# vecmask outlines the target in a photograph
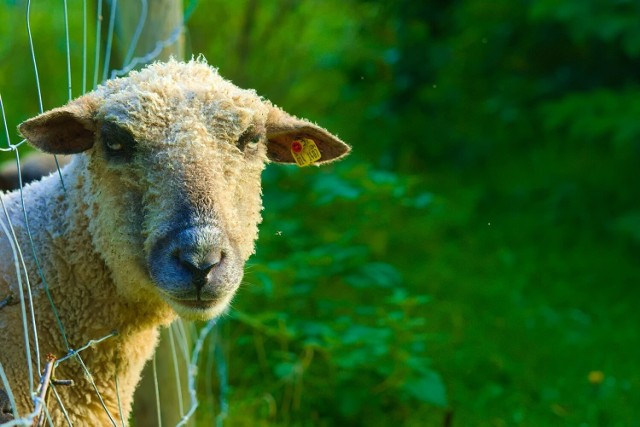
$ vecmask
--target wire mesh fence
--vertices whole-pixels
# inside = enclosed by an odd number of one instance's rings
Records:
[[[12,141],[6,110],[11,108],[11,100],[4,101],[0,92],[0,110],[5,143],[0,151],[10,153],[15,159],[18,182],[17,195],[22,210],[19,218],[6,206],[7,194],[0,195],[0,220],[1,236],[9,245],[13,270],[10,278],[2,278],[16,283],[17,296],[10,291],[5,295],[0,294],[0,311],[14,306],[19,309],[21,331],[5,330],[2,334],[20,334],[22,350],[0,347],[0,352],[7,354],[15,351],[25,351],[24,383],[11,382],[16,373],[6,372],[0,361],[0,426],[60,425],[52,416],[52,411],[60,412],[64,424],[73,426],[64,390],[80,380],[89,385],[87,401],[94,402],[93,410],[102,412],[113,426],[128,425],[122,408],[118,370],[119,364],[128,355],[115,353],[113,362],[115,372],[109,386],[115,391],[116,402],[106,402],[100,389],[94,380],[94,374],[85,361],[85,355],[92,351],[99,351],[102,343],[117,339],[120,332],[116,328],[108,333],[98,334],[85,342],[72,342],[67,335],[68,326],[58,314],[58,306],[53,297],[37,249],[38,242],[33,238],[23,191],[21,162],[26,140]],[[163,52],[179,43],[184,35],[184,25],[196,8],[198,1],[190,2],[183,11],[181,2],[173,2],[180,14],[176,24],[153,43],[149,43],[141,50],[139,44],[148,27],[156,24],[150,20],[154,7],[164,7],[144,0],[126,3],[116,1],[64,1],[54,5],[26,1],[24,5],[24,27],[27,37],[40,113],[44,112],[42,90],[38,60],[53,51],[50,46],[34,46],[31,23],[33,8],[63,8],[64,32],[60,38],[64,43],[64,58],[60,61],[66,68],[67,81],[63,83],[70,101],[75,93],[85,93],[107,79],[122,76],[135,68],[162,57]],[[206,378],[212,378],[212,369],[217,369],[220,385],[218,425],[222,424],[226,410],[225,393],[225,358],[216,346],[218,341],[217,324],[215,320],[199,326],[177,321],[161,332],[169,354],[164,367],[170,366],[175,385],[160,384],[157,357],[152,360],[156,425],[170,425],[162,417],[162,408],[169,404],[179,420],[175,426],[191,424],[198,404],[198,367],[205,367]],[[45,294],[49,304],[48,309],[55,319],[55,329],[42,327],[34,302],[34,295]],[[42,336],[53,337],[65,347],[59,349],[63,355],[43,354],[41,347]],[[19,412],[17,400],[26,394],[32,403],[30,412]],[[174,387],[177,391],[175,402],[167,402],[163,398],[163,387]],[[130,39],[124,40],[123,32],[117,37],[117,25],[126,26],[122,13],[129,23]],[[70,23],[76,17],[82,17],[79,34],[70,35]],[[14,224],[18,220],[26,231],[27,242],[16,234]],[[59,183],[66,194],[66,183],[56,157],[56,166]],[[118,39],[121,60],[117,64],[113,54],[116,39]],[[83,378],[63,377],[67,372],[80,372]],[[202,354],[213,355],[202,362]],[[6,328],[0,317],[0,329]],[[87,425],[95,425],[88,418]],[[73,364],[74,370],[65,369]]]

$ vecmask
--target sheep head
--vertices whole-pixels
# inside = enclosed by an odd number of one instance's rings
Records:
[[[82,196],[87,214],[89,231],[95,249],[104,259],[119,293],[130,301],[155,306],[169,307],[185,318],[202,319],[218,315],[225,309],[242,280],[244,264],[253,252],[262,210],[260,176],[266,162],[293,163],[292,144],[312,140],[322,156],[315,164],[330,162],[347,154],[349,147],[327,131],[305,120],[291,116],[250,90],[239,89],[202,61],[181,62],[171,61],[152,65],[125,78],[112,80],[63,107],[46,112],[21,124],[19,130],[32,145],[46,152],[57,154],[80,153],[70,167],[79,168],[83,177]]]

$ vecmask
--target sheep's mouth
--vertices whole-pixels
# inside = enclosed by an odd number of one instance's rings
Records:
[[[207,320],[220,315],[226,310],[232,298],[233,294],[229,294],[221,295],[213,299],[201,299],[183,298],[166,295],[165,292],[164,297],[165,301],[169,304],[178,315],[183,318],[189,320]]]
[[[174,298],[170,299],[176,304],[192,309],[207,310],[219,304],[219,300],[204,300],[200,299],[194,300],[189,300]]]

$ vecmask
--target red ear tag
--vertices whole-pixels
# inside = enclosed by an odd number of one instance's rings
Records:
[[[303,147],[301,142],[299,141],[294,141],[292,144],[291,148],[294,153],[299,153],[302,151]]]
[[[303,138],[298,140],[294,140],[291,145],[291,153],[297,165],[301,167],[307,166],[315,162],[321,158],[321,154],[318,148],[313,140],[307,138]]]

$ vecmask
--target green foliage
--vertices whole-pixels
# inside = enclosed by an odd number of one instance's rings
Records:
[[[627,426],[639,423],[640,391],[637,286],[640,233],[640,187],[636,186],[639,149],[640,32],[637,2],[629,0],[491,1],[330,0],[262,2],[245,0],[201,2],[188,23],[193,53],[202,53],[227,77],[242,86],[252,87],[289,111],[317,121],[354,146],[354,152],[346,162],[322,169],[269,166],[264,176],[265,211],[258,248],[239,294],[221,332],[229,371],[229,425],[398,425],[409,426],[442,425],[453,416],[453,425],[495,426],[514,425]],[[3,2],[0,23],[0,61],[0,92],[9,111],[10,128],[38,110],[23,30],[16,11],[24,2]],[[34,8],[34,29],[47,109],[67,100],[60,9]],[[215,411],[201,411],[202,425],[210,425]],[[77,95],[77,64],[72,67]]]
[[[550,0],[541,0],[533,3],[530,9],[530,17],[539,22],[556,22],[565,26],[572,39],[579,43],[596,40],[621,46],[624,52],[631,57],[637,57],[640,53],[640,32],[635,19],[640,10],[640,5],[632,0],[622,0],[612,1],[600,0],[584,2],[574,1],[559,2]]]
[[[589,144],[613,144],[613,149],[624,152],[629,149],[625,145],[636,145],[640,135],[640,127],[637,118],[640,114],[640,102],[639,91],[633,87],[621,93],[608,89],[601,89],[569,95],[543,106],[541,114],[545,128],[548,132],[564,136],[571,141],[582,141]]]
[[[19,123],[40,112],[40,97],[42,101],[42,109],[46,110],[65,104],[69,99],[69,86],[71,86],[71,98],[82,95],[84,85],[85,91],[92,89],[94,70],[93,57],[89,57],[85,67],[82,60],[82,43],[83,25],[81,0],[68,0],[70,45],[71,59],[70,65],[71,85],[69,85],[66,62],[66,51],[64,11],[62,2],[54,7],[41,5],[36,2],[31,7],[29,17],[36,62],[39,70],[38,76],[41,92],[38,94],[33,63],[29,48],[29,34],[27,30],[27,1],[14,1],[0,2],[0,53],[0,90],[5,110],[10,139],[13,144],[17,144],[21,139],[17,133],[16,128]],[[90,47],[95,45],[95,10],[89,6],[87,24],[87,42]],[[3,125],[0,134],[0,146],[4,148],[7,144]],[[13,159],[12,155],[8,153],[0,153],[0,160]]]

